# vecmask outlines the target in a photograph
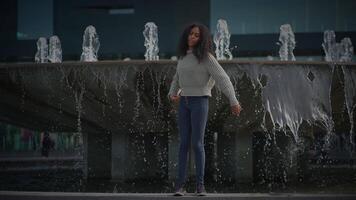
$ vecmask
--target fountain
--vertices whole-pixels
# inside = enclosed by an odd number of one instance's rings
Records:
[[[62,61],[62,53],[61,44],[59,39],[58,36],[51,36],[49,40],[49,53],[48,60],[52,63],[61,63]]]
[[[158,55],[159,51],[158,44],[158,29],[154,22],[148,22],[145,24],[145,28],[143,32],[144,38],[145,38],[144,45],[146,48],[145,56],[145,60],[159,60],[159,56]]]
[[[206,184],[217,191],[228,192],[244,191],[238,186],[245,185],[252,185],[247,192],[272,191],[277,188],[285,188],[296,183],[319,185],[334,179],[326,179],[320,171],[327,169],[337,170],[337,181],[342,176],[349,184],[354,174],[355,142],[355,127],[356,69],[354,63],[349,63],[353,48],[349,39],[345,39],[337,46],[333,32],[328,32],[325,36],[323,46],[330,60],[334,59],[335,51],[343,51],[340,57],[344,62],[288,62],[272,61],[273,57],[269,57],[270,61],[244,62],[233,60],[220,61],[230,78],[236,90],[236,94],[244,109],[239,118],[230,115],[229,103],[216,86],[212,91],[213,95],[210,102],[210,111],[206,133]],[[0,64],[0,91],[3,96],[0,100],[0,119],[5,119],[8,124],[17,124],[33,130],[50,130],[54,132],[71,132],[77,138],[82,138],[82,149],[78,148],[81,164],[76,165],[83,173],[78,185],[90,185],[90,180],[97,178],[113,181],[104,192],[121,192],[123,182],[128,181],[130,185],[125,192],[137,191],[142,181],[144,186],[150,186],[158,182],[164,186],[149,191],[169,192],[176,176],[178,144],[179,140],[174,106],[166,97],[177,63],[176,59],[152,62],[134,60],[101,62],[72,62],[56,63],[54,57],[60,55],[54,38],[49,52],[52,63],[28,63]],[[83,37],[83,53],[80,61],[97,61],[97,53],[100,45],[94,26],[88,26]],[[295,46],[294,35],[289,25],[282,25],[280,37],[280,60],[295,60],[293,50]],[[146,60],[158,60],[158,50],[157,27],[152,23],[147,23],[145,31]],[[218,42],[220,58],[229,59],[223,56],[229,47],[227,24],[223,21],[218,26],[222,31],[215,37]],[[41,39],[38,43],[39,51],[36,57],[36,61],[46,60],[47,56],[42,56],[46,40]],[[14,189],[12,185],[0,184],[6,190]],[[75,191],[86,191],[85,187],[76,186]],[[338,165],[339,162],[351,162],[347,167]],[[16,171],[22,165],[16,165]],[[230,189],[225,185],[234,185]],[[55,187],[48,190],[59,190]],[[335,156],[335,148],[339,154]]]
[[[343,62],[351,62],[352,60],[353,54],[354,56],[354,51],[352,43],[350,38],[346,37],[341,40],[341,49],[340,61]]]
[[[48,61],[48,48],[47,39],[43,37],[40,37],[37,42],[37,52],[35,56],[35,62],[40,63],[47,63]]]
[[[100,45],[99,38],[96,32],[96,30],[94,26],[91,25],[86,28],[84,33],[83,36],[82,52],[81,56],[80,61],[89,62],[94,62],[98,60],[98,52]]]
[[[335,32],[330,30],[326,30],[325,32],[324,30],[324,41],[322,45],[323,48],[325,53],[325,61],[327,61],[329,62],[338,60],[338,51],[336,47]]]
[[[280,45],[279,56],[280,56],[280,60],[285,61],[292,60],[290,61],[295,61],[295,55],[294,57],[293,51],[295,47],[296,42],[295,41],[295,37],[291,27],[290,24],[284,24],[280,26],[280,31],[279,42],[276,44]]]
[[[7,97],[14,98],[9,103],[16,109],[11,113],[23,113],[13,115],[8,119],[21,122],[25,126],[46,130],[68,131],[83,134],[84,146],[84,159],[87,159],[88,177],[111,176],[115,179],[135,178],[160,176],[164,179],[174,178],[177,134],[175,115],[169,112],[172,108],[165,95],[168,91],[169,83],[173,75],[176,61],[152,62],[149,67],[145,62],[131,61],[117,61],[110,63],[102,62],[90,64],[78,62],[76,63],[48,64],[38,68],[28,67],[35,64],[16,64],[17,67],[0,67],[3,72],[8,74],[8,79],[2,81],[1,88],[5,86],[14,90],[20,85],[19,92],[12,96],[1,89]],[[221,62],[234,85],[245,112],[237,119],[229,115],[228,103],[217,87],[213,91],[211,102],[211,113],[207,133],[208,155],[207,160],[211,159],[212,166],[207,166],[207,178],[217,184],[228,180],[252,180],[252,156],[263,155],[256,162],[261,171],[256,171],[262,178],[265,183],[275,182],[277,177],[281,176],[284,183],[288,182],[295,166],[298,166],[297,156],[305,140],[304,131],[315,124],[324,130],[324,144],[320,149],[326,152],[332,151],[329,140],[335,137],[332,114],[332,85],[339,83],[332,78],[335,71],[327,63],[315,64],[299,63],[287,65],[274,61],[267,63],[241,63],[235,62]],[[352,81],[356,78],[353,66],[345,65],[345,100],[351,117],[354,110],[355,86]],[[263,150],[247,145],[252,143],[254,134]],[[274,159],[278,159],[282,165],[276,168]],[[349,117],[351,125],[355,118]],[[279,146],[282,140],[286,146]],[[41,123],[33,124],[33,119]],[[25,115],[34,117],[20,118]],[[350,135],[349,142],[354,140]],[[4,115],[10,112],[0,112]],[[41,117],[35,114],[41,112]],[[92,148],[96,149],[94,154]]]
[[[327,30],[325,31],[324,32],[324,41],[322,44],[323,49],[325,54],[325,61],[332,62],[338,62],[336,61],[343,62],[351,62],[352,60],[353,54],[354,52],[352,43],[350,38],[343,38],[340,43],[337,43],[335,37],[335,32],[331,30]]]
[[[214,36],[213,40],[215,44],[216,48],[215,53],[217,59],[220,60],[226,60],[226,59],[230,60],[232,59],[232,55],[229,48],[230,44],[230,38],[231,34],[230,34],[226,20],[220,19],[219,19],[217,24],[217,28],[214,34]]]
[[[322,45],[323,49],[325,53],[325,61],[331,62],[329,61],[334,61],[338,60],[337,57],[336,43],[335,36],[335,32],[330,30],[326,30],[325,32],[324,30],[324,41]]]

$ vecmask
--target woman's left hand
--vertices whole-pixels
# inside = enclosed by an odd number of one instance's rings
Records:
[[[239,103],[238,104],[231,106],[231,111],[233,115],[239,116],[242,109],[242,108]]]

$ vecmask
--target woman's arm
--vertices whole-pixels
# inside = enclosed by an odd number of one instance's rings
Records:
[[[209,53],[205,63],[204,64],[206,67],[209,73],[215,81],[216,83],[224,94],[229,100],[231,106],[234,106],[239,104],[239,103],[235,95],[234,87],[233,86],[231,82],[229,77],[221,66],[218,62],[214,57],[214,56]]]
[[[179,87],[178,79],[179,81],[178,72],[177,70],[176,72],[171,83],[170,89],[168,95],[169,99],[171,95],[172,96],[176,96],[178,95]]]

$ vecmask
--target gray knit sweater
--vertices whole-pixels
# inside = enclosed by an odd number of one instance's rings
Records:
[[[224,94],[229,100],[231,105],[237,105],[238,101],[236,98],[234,89],[229,77],[213,55],[209,53],[208,56],[199,63],[195,55],[190,51],[188,51],[186,56],[181,59],[179,59],[175,75],[171,84],[170,90],[168,95],[179,95],[179,91],[181,96],[211,96],[211,91],[216,81],[216,83]]]

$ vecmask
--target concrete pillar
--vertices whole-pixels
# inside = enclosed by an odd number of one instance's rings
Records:
[[[86,151],[87,173],[88,178],[111,178],[111,133],[106,131],[98,131],[96,132],[87,132],[87,136],[86,139],[87,143],[85,146]]]
[[[176,178],[177,178],[178,162],[179,143],[179,136],[177,131],[173,131],[168,134],[170,134],[168,140],[168,177],[169,181],[175,182]]]
[[[235,149],[236,165],[235,178],[237,182],[251,182],[253,179],[253,167],[252,142],[253,134],[248,132],[242,132],[244,133],[237,132],[235,136]]]
[[[88,161],[87,157],[88,153],[88,134],[87,132],[83,132],[82,134],[83,146],[83,158],[84,166],[83,173],[84,179],[87,179],[88,177]]]
[[[111,166],[111,171],[112,179],[117,180],[125,180],[129,176],[128,172],[129,162],[128,164],[129,156],[129,151],[128,153],[129,147],[129,133],[123,132],[117,132],[112,134],[112,152],[111,156],[112,161]]]

